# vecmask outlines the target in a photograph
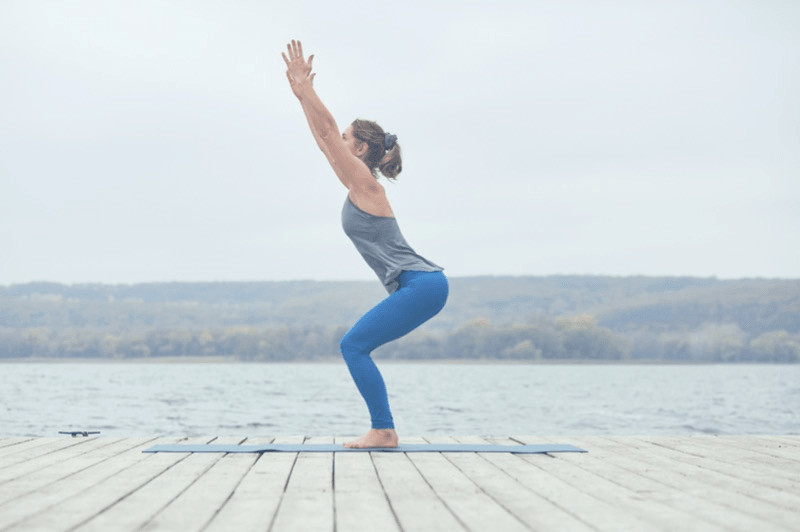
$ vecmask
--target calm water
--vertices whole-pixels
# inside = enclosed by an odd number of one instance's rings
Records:
[[[800,365],[525,365],[479,364],[383,363],[381,367],[388,386],[396,425],[401,435],[579,435],[800,434]],[[42,364],[0,364],[0,436],[56,436],[59,430],[99,430],[105,436],[159,435],[355,435],[368,428],[368,415],[343,363],[292,364],[76,363]]]

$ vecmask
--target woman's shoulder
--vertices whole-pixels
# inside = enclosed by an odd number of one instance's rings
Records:
[[[375,180],[372,187],[350,187],[348,196],[352,204],[359,209],[374,216],[395,218],[384,189],[382,185]]]

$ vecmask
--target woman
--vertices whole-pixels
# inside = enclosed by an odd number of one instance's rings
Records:
[[[355,120],[340,137],[337,124],[314,90],[312,68],[313,54],[305,61],[301,43],[293,40],[287,47],[289,54],[282,54],[287,66],[287,76],[293,92],[300,102],[314,137],[341,182],[348,190],[342,213],[343,228],[367,263],[375,272],[390,295],[361,318],[341,340],[340,348],[351,375],[368,408],[371,419],[371,430],[357,440],[346,443],[345,447],[397,447],[398,441],[383,379],[370,354],[377,347],[407,334],[438,313],[447,301],[448,287],[442,268],[415,253],[402,236],[382,185],[378,181],[378,172],[387,178],[395,179],[402,169],[401,153],[396,136],[385,132],[376,123],[364,120]]]

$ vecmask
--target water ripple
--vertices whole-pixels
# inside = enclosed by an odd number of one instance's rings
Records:
[[[380,363],[400,435],[470,434],[506,436],[510,434],[601,435],[800,434],[800,365],[568,365]],[[104,436],[163,435],[251,435],[256,432],[274,435],[356,435],[370,426],[367,410],[343,364],[229,364],[66,363],[53,365],[5,363],[0,372],[0,402],[3,406],[2,436],[55,436],[59,430],[100,430]]]

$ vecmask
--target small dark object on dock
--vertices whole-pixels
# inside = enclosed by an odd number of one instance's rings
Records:
[[[79,435],[86,437],[90,435],[98,434],[101,432],[97,431],[59,431],[59,434],[71,435],[73,438]]]

